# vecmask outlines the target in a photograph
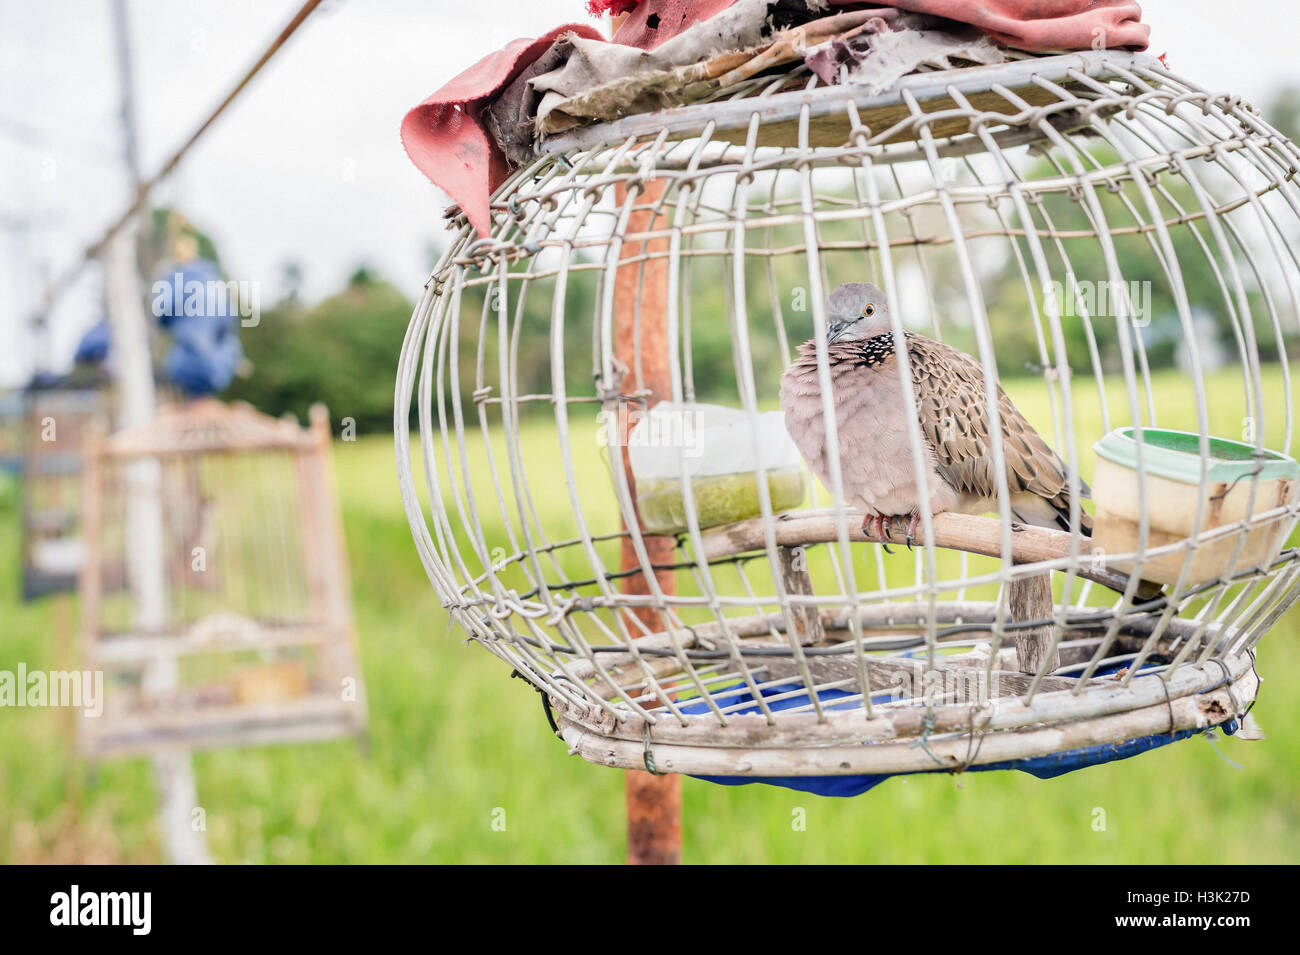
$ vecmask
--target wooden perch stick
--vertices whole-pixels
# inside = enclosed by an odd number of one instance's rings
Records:
[[[1014,579],[1009,582],[1008,589],[1009,608],[1011,619],[1018,622],[1047,619],[1055,614],[1050,572]],[[1053,627],[1048,625],[1013,631],[1013,639],[1017,654],[1019,671],[1035,675],[1044,664],[1047,673],[1059,668],[1059,654],[1052,646]]]
[[[783,581],[788,595],[813,596],[814,592],[810,575],[806,567],[806,557],[801,547],[778,547],[778,554]],[[810,605],[792,606],[791,614],[798,641],[804,645],[816,645],[826,638],[818,607]]]
[[[1002,557],[1002,523],[995,518],[947,512],[934,515],[932,521],[934,540],[937,547],[994,557]],[[787,547],[833,542],[839,539],[834,513],[829,510],[795,512],[779,516],[774,522],[775,541],[778,546]],[[1012,522],[1011,527],[1011,556],[1017,564],[1069,558],[1072,536],[1066,532]],[[711,561],[764,548],[764,527],[760,517],[703,532],[704,559]],[[1091,543],[1086,537],[1079,540],[1080,559],[1077,575],[1122,593],[1130,579],[1123,574],[1097,566],[1091,558]],[[846,516],[850,542],[877,542],[862,531],[860,515],[850,511]],[[892,524],[887,542],[899,545],[906,545],[906,520]],[[1160,593],[1157,585],[1141,582],[1136,595],[1140,600]],[[917,539],[913,546],[924,546]]]

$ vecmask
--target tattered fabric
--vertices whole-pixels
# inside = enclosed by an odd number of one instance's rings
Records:
[[[1145,49],[1148,37],[1138,4],[1127,0],[985,0],[977,4],[948,0],[899,0],[888,7],[848,0],[623,0],[618,8],[632,10],[610,43],[590,26],[573,24],[556,28],[538,39],[519,39],[477,62],[409,112],[401,124],[402,143],[415,165],[461,207],[480,236],[491,232],[489,197],[514,169],[531,160],[536,137],[586,122],[599,121],[624,105],[601,98],[603,87],[633,78],[619,93],[632,97],[632,111],[663,108],[687,101],[691,84],[725,85],[806,54],[809,65],[830,83],[842,78],[880,90],[923,63],[945,67],[951,59],[979,63],[999,62],[1002,54],[989,38],[1006,47],[1034,52],[1114,47]],[[956,22],[950,25],[898,16],[902,11]]]

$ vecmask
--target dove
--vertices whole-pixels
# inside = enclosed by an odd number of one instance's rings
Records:
[[[864,511],[863,531],[887,541],[892,518],[909,517],[907,544],[913,543],[923,496],[917,484],[887,296],[871,283],[851,283],[838,286],[827,299],[827,347],[844,497]],[[983,369],[976,359],[942,342],[911,332],[903,332],[926,465],[925,502],[932,514],[947,512],[981,514],[998,510],[996,475]],[[998,386],[997,391],[1003,457],[1012,515],[1021,522],[1069,531],[1071,502],[1066,467]],[[798,356],[781,379],[780,402],[788,432],[808,465],[827,488],[832,487],[815,340],[800,345]],[[1091,536],[1092,518],[1080,508],[1080,532]],[[1092,493],[1080,479],[1080,495],[1086,499]]]

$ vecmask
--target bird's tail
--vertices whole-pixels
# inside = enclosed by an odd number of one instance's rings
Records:
[[[1030,493],[1017,495],[1012,502],[1012,509],[1016,519],[1024,523],[1066,531],[1070,531],[1070,498],[1068,489],[1063,489],[1053,498],[1049,499]],[[1087,511],[1080,506],[1080,532],[1083,536],[1092,537],[1093,521]],[[1084,499],[1091,494],[1085,484],[1081,489]]]

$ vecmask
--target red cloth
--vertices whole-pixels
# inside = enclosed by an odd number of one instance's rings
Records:
[[[890,5],[913,12],[953,19],[974,25],[1005,45],[1032,52],[1046,52],[1101,48],[1126,48],[1146,50],[1150,28],[1140,22],[1142,8],[1133,0],[981,0],[977,3],[966,0],[890,0]],[[831,0],[832,5],[848,5],[852,0]]]
[[[639,4],[640,0],[588,0],[587,9],[592,16],[601,16],[605,14],[617,15],[630,12]]]
[[[459,204],[480,236],[490,233],[489,196],[511,172],[504,155],[485,129],[480,116],[483,107],[567,31],[589,39],[603,39],[603,35],[588,25],[570,24],[556,28],[538,39],[519,39],[478,61],[406,114],[401,127],[402,144],[417,167]],[[1131,0],[892,0],[893,7],[972,24],[1008,46],[1038,52],[1105,47],[1147,48],[1149,28],[1140,22],[1141,7]],[[736,0],[619,0],[619,9],[637,3],[617,33],[614,42],[650,50],[689,27],[730,7]],[[830,0],[831,6],[871,6],[856,0]]]
[[[571,31],[589,39],[603,39],[601,34],[586,24],[570,24],[555,28],[538,39],[519,38],[474,64],[406,114],[401,125],[401,141],[409,157],[424,174],[459,204],[480,236],[490,233],[489,196],[511,173],[504,155],[483,126],[479,109],[549,48],[556,38]]]
[[[1034,52],[1085,49],[1094,46],[1094,31],[1102,31],[1100,44],[1110,48],[1146,49],[1150,28],[1140,22],[1142,8],[1133,0],[912,0],[882,0],[877,4],[972,24],[1008,46]],[[690,26],[731,6],[736,0],[621,0],[619,8],[635,7],[614,38],[618,42],[650,50]],[[871,6],[863,0],[828,0],[832,7]],[[646,23],[652,19],[658,26],[650,29]]]
[[[731,6],[736,0],[640,0],[613,37],[614,42],[649,50],[653,49],[695,23],[706,20]]]

